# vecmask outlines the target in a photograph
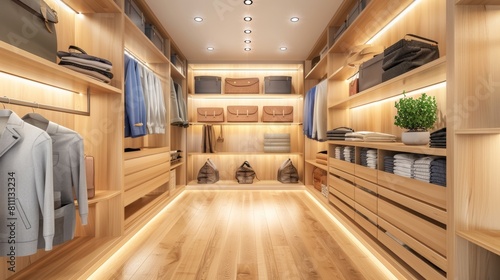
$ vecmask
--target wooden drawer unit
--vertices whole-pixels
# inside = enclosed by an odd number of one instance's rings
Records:
[[[354,219],[358,225],[369,233],[376,238],[378,233],[378,229],[374,222],[367,218],[368,217],[364,215],[358,211],[358,207],[357,206]]]
[[[377,213],[377,196],[359,187],[355,187],[355,202],[360,205],[361,205],[370,211],[375,214]]]
[[[378,184],[381,186],[424,202],[441,208],[446,210],[446,187],[439,186],[414,179],[404,177],[390,173],[378,171]]]
[[[330,188],[330,194],[332,194],[328,196],[329,203],[331,204],[343,212],[345,215],[354,220],[355,218],[354,201],[353,201],[341,193],[336,190],[332,188]]]
[[[362,178],[368,181],[375,183],[377,183],[377,169],[375,169],[371,168],[356,164],[354,168],[354,174],[358,177]]]
[[[355,186],[350,182],[343,178],[341,178],[331,174],[329,174],[329,182],[330,186],[339,191],[350,198],[350,199],[354,200],[355,196]]]
[[[378,213],[379,217],[385,220],[394,226],[440,254],[446,256],[447,251],[446,248],[447,243],[446,236],[446,231],[444,228],[425,219],[409,212],[383,199],[378,198]]]
[[[356,164],[334,158],[329,157],[329,167],[332,167],[351,174],[354,174],[355,165]]]

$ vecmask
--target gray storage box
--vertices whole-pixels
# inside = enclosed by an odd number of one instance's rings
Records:
[[[217,93],[220,94],[221,92],[221,77],[215,76],[195,76],[195,94],[213,93]]]
[[[350,26],[359,15],[361,12],[366,6],[366,0],[359,0],[354,7],[349,13],[347,19],[347,26]]]
[[[125,0],[125,12],[126,14],[137,27],[144,33],[145,33],[145,19],[143,13],[136,4],[133,0]]]
[[[145,34],[162,53],[164,53],[164,41],[163,37],[159,34],[154,25],[150,24],[146,24]]]
[[[358,87],[360,92],[381,83],[382,81],[382,77],[383,71],[382,66],[384,54],[379,54],[373,58],[361,64],[359,70],[359,83]]]
[[[291,94],[292,92],[291,83],[292,77],[290,76],[266,76],[268,77],[264,77],[264,93],[269,94]]]

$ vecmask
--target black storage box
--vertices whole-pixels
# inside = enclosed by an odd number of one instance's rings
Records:
[[[195,76],[195,94],[216,93],[220,94],[221,92],[221,77],[215,76]]]
[[[364,62],[360,65],[359,72],[359,76],[358,87],[360,92],[381,83],[382,81],[382,75],[383,71],[382,66],[384,55],[380,54],[369,60]]]
[[[290,94],[292,93],[291,84],[292,77],[290,76],[266,76],[268,77],[264,77],[264,93],[267,94]]]
[[[359,0],[354,7],[349,13],[347,19],[347,26],[350,26],[359,15],[361,12],[366,6],[366,0]]]
[[[145,19],[143,13],[136,4],[133,0],[125,0],[125,12],[126,14],[137,27],[144,33],[145,33]]]
[[[164,53],[164,39],[157,31],[155,26],[151,24],[146,24],[145,33],[146,35],[161,52]]]

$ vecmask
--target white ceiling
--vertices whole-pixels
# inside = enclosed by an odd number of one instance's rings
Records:
[[[339,6],[343,0],[254,0],[253,5],[248,6],[243,4],[243,0],[146,0],[147,5],[151,8],[181,51],[191,63],[210,62],[231,62],[304,61]],[[299,23],[292,23],[289,19],[294,16],[300,17]],[[204,17],[204,21],[200,23],[193,21],[196,16]],[[246,16],[250,16],[254,19],[247,23],[242,19]],[[244,34],[244,29],[251,29],[252,33],[248,35]],[[253,42],[248,45],[244,43],[244,39],[249,39]],[[280,51],[281,46],[288,47],[287,51]],[[215,47],[214,51],[207,51],[207,47]],[[244,47],[251,47],[252,51],[244,51]]]

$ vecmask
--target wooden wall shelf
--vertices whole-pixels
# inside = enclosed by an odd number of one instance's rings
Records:
[[[300,94],[267,94],[261,93],[259,94],[189,94],[189,99],[229,99],[227,100],[236,99],[260,99],[264,100],[275,99],[300,99],[304,97]]]
[[[121,10],[116,3],[112,0],[87,0],[83,1],[79,0],[64,0],[63,2],[67,4],[71,8],[78,12],[83,14],[90,13],[121,13]]]
[[[456,4],[459,5],[500,5],[500,0],[456,0]]]
[[[327,76],[327,67],[328,63],[327,60],[327,55],[325,55],[311,70],[306,76],[305,79],[308,80],[319,80]]]
[[[389,143],[383,142],[368,142],[346,141],[328,141],[329,144],[333,144],[343,146],[365,147],[382,150],[392,151],[399,152],[412,153],[429,155],[438,156],[446,156],[446,149],[436,148],[431,148],[425,145],[406,145],[400,142]]]
[[[492,252],[500,256],[500,231],[486,230],[465,230],[463,231],[459,230],[455,232],[459,236],[470,242],[486,249],[487,250]]]
[[[234,180],[221,180],[213,184],[198,184],[197,181],[190,181],[186,187],[186,190],[204,190],[208,189],[231,190],[304,190],[305,187],[303,183],[299,182],[295,184],[285,184],[278,181],[272,180],[260,180],[254,179],[253,184],[240,184]]]
[[[316,160],[306,160],[305,162],[311,165],[319,168],[323,170],[328,171],[328,166],[320,164],[316,162],[314,161]]]
[[[125,49],[135,57],[145,64],[170,64],[169,60],[150,40],[127,16],[124,16],[125,24],[125,29],[128,32],[124,32]]]
[[[496,134],[500,134],[500,128],[476,128],[472,129],[456,129],[455,132],[456,135],[481,135]]]

